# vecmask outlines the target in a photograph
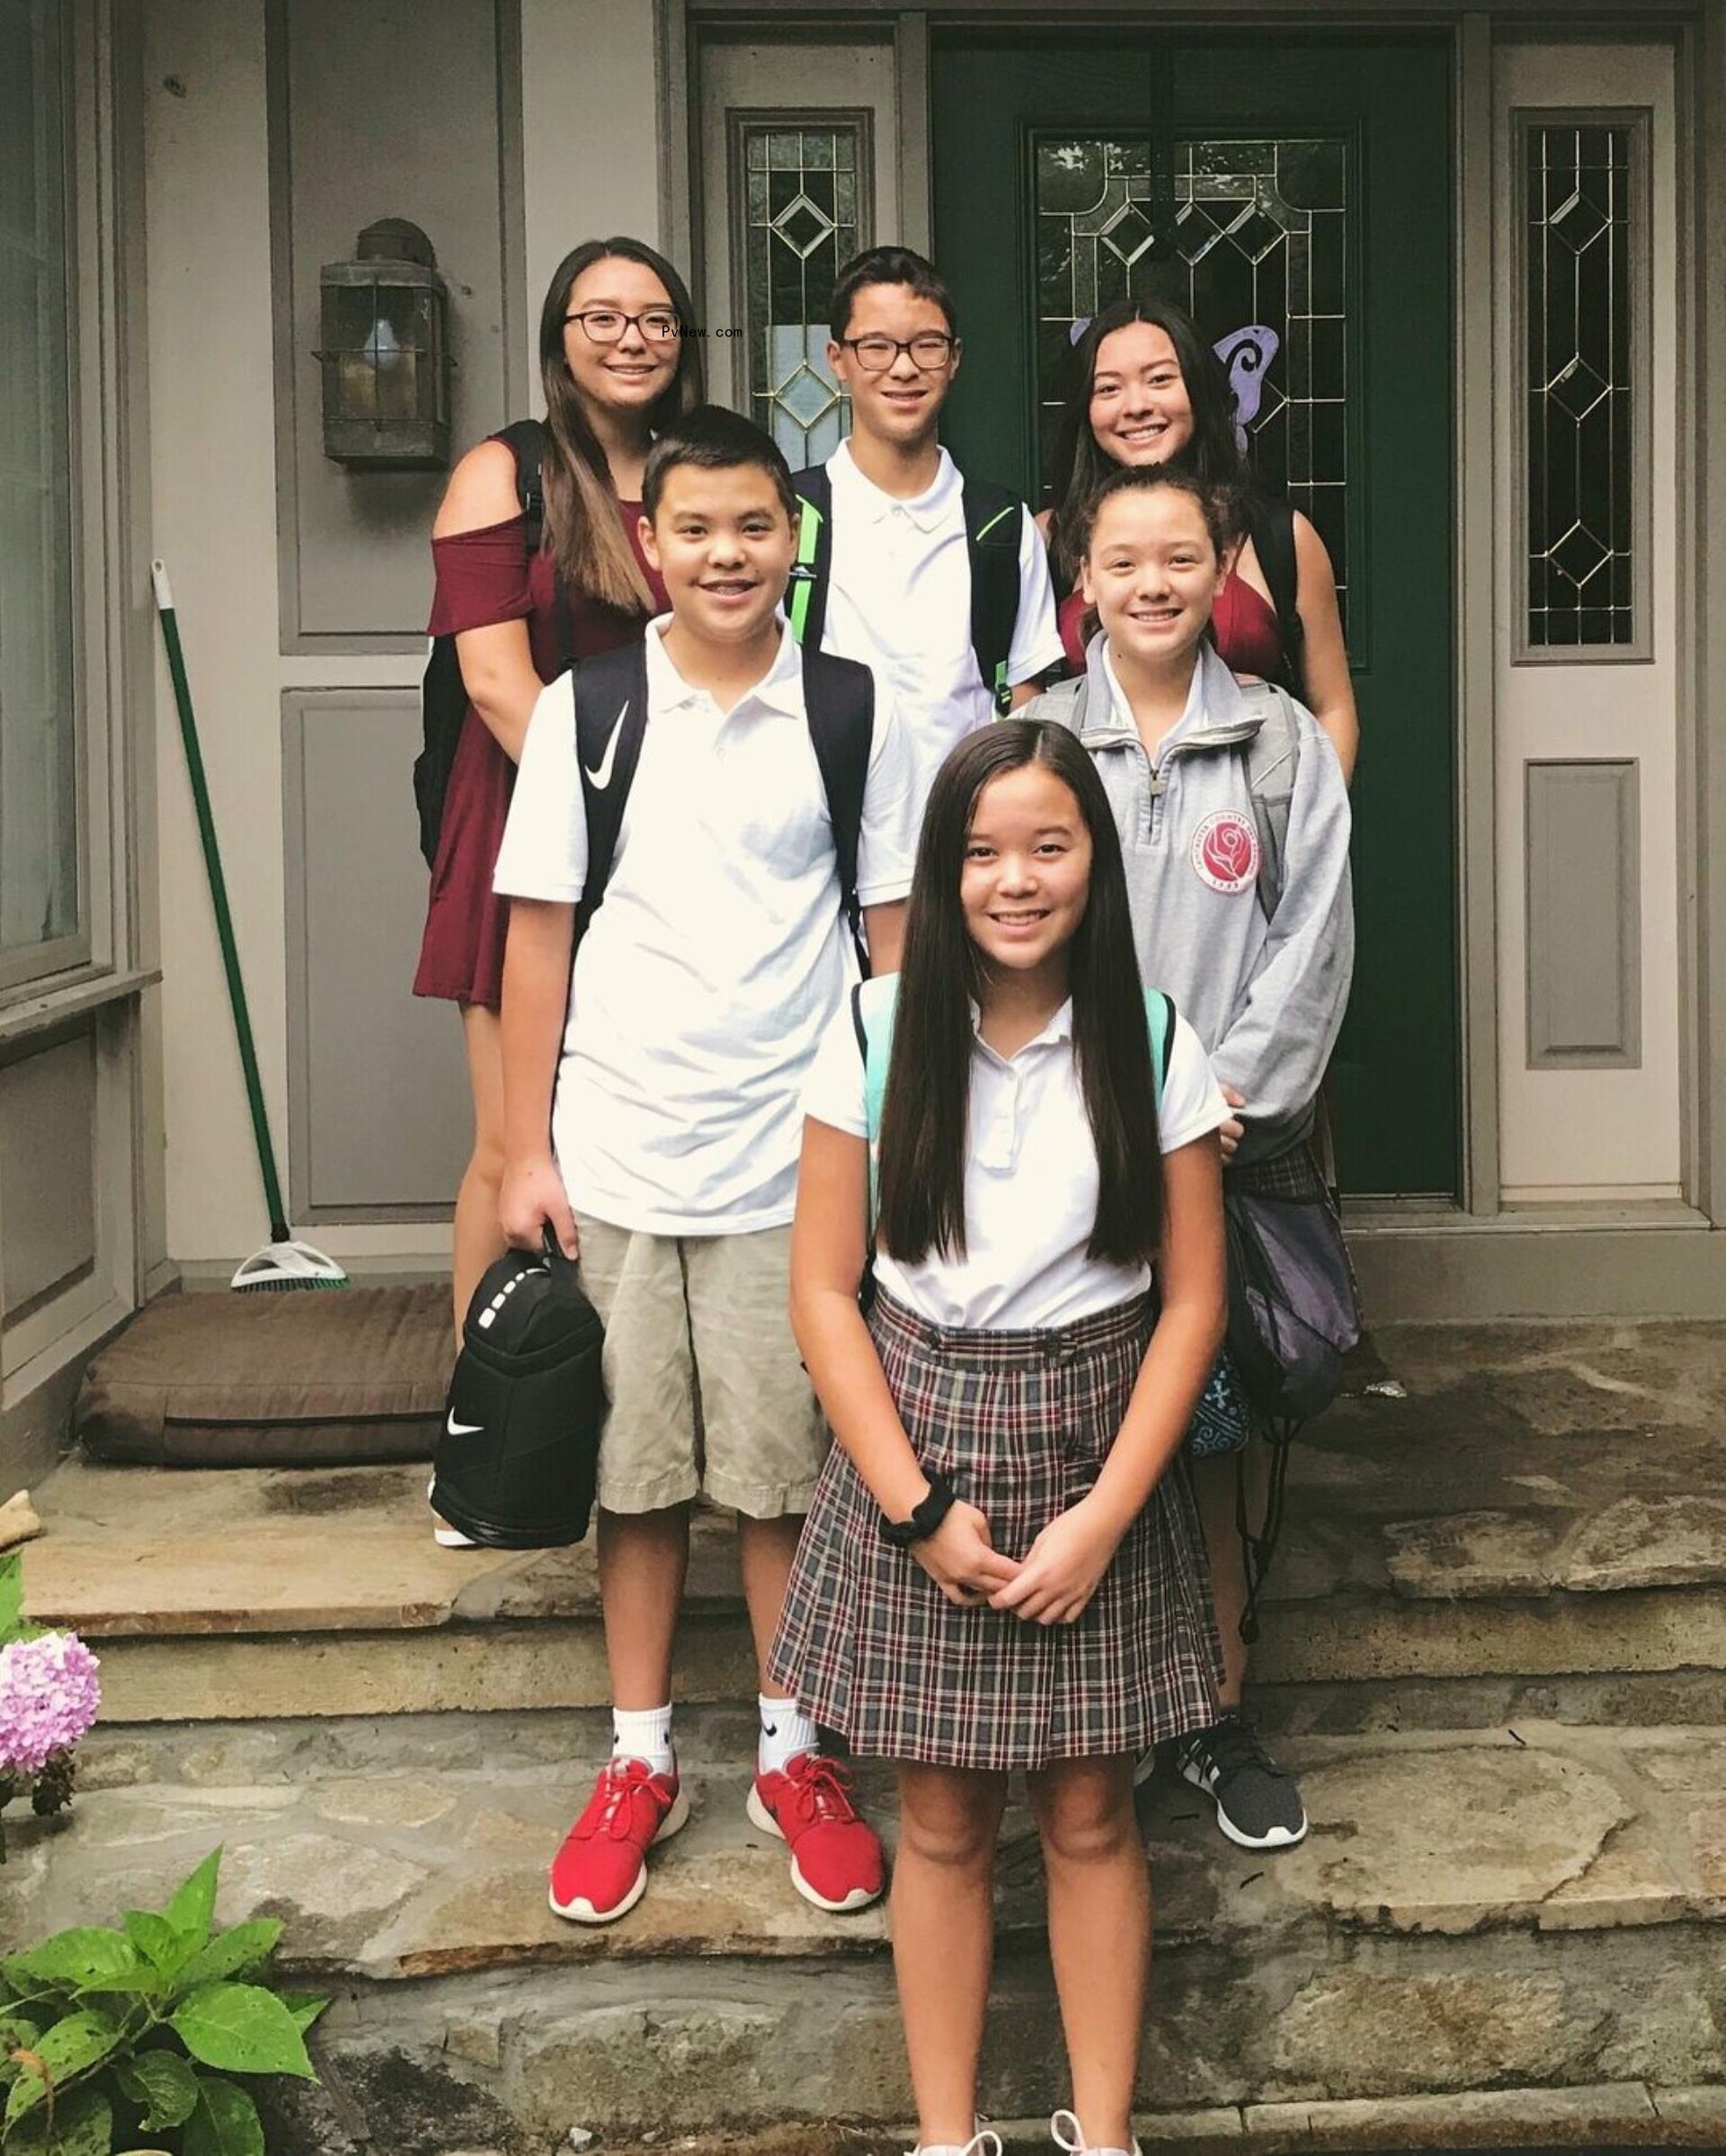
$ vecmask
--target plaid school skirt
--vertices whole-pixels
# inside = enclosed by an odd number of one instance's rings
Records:
[[[770,1660],[770,1678],[820,1723],[842,1733],[857,1753],[992,1771],[1133,1752],[1213,1723],[1223,1666],[1204,1545],[1183,1457],[1179,1455],[1122,1542],[1091,1602],[1075,1624],[1045,1626],[983,1606],[962,1608],[947,1600],[914,1557],[880,1538],[878,1508],[841,1447],[832,1447],[802,1535]],[[868,1323],[890,1388],[920,1463],[945,1474],[959,1497],[983,1511],[996,1548],[1022,1558],[1041,1528],[1090,1490],[1117,1436],[1141,1367],[1152,1316],[1143,1297],[1059,1329],[991,1332],[935,1327],[880,1292]]]

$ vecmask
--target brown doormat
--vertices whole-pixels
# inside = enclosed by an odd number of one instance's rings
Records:
[[[429,1459],[435,1442],[454,1352],[448,1287],[431,1285],[273,1295],[199,1292],[168,1296],[144,1310],[90,1365],[77,1402],[75,1430],[92,1457],[102,1460],[193,1466],[289,1466]]]

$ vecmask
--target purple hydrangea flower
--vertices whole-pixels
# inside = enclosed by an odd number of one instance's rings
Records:
[[[98,1660],[76,1634],[49,1633],[0,1648],[0,1773],[36,1774],[54,1754],[75,1746],[94,1723],[99,1702]]]

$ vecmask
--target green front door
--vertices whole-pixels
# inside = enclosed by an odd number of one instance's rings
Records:
[[[1043,41],[1021,32],[943,34],[934,49],[932,80],[937,256],[956,290],[967,351],[946,432],[960,465],[1040,498],[1055,413],[1066,385],[1072,327],[1127,290],[1159,290],[1189,306],[1232,364],[1257,467],[1314,521],[1336,564],[1362,721],[1354,862],[1357,948],[1353,998],[1331,1076],[1343,1182],[1353,1192],[1454,1195],[1460,1180],[1452,656],[1452,310],[1449,49],[1437,41],[1226,40],[1161,33],[1140,18]]]

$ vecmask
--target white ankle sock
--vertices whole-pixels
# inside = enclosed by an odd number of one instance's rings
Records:
[[[761,1694],[758,1697],[760,1729],[758,1742],[757,1772],[782,1771],[790,1759],[818,1748],[818,1733],[812,1719],[799,1711],[796,1699],[775,1699]]]
[[[675,1763],[671,1734],[672,1710],[670,1705],[648,1710],[613,1710],[614,1738],[612,1758],[638,1758],[645,1760],[655,1773],[671,1772]]]

